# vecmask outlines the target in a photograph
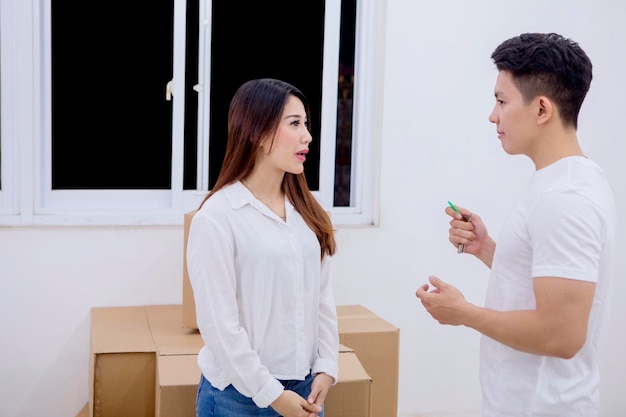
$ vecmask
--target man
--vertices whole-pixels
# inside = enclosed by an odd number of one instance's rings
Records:
[[[433,290],[425,283],[415,293],[429,313],[442,324],[467,326],[481,332],[480,369],[483,417],[549,416],[584,417],[599,416],[599,396],[598,346],[602,327],[607,319],[614,258],[616,212],[612,193],[602,169],[584,155],[577,138],[578,114],[592,79],[592,63],[578,44],[557,34],[526,33],[512,38],[499,45],[491,56],[498,70],[495,88],[495,105],[489,119],[496,127],[503,149],[510,155],[526,155],[533,161],[536,170],[502,228],[497,242],[490,237],[480,216],[463,207],[444,209],[451,216],[449,238],[452,244],[475,256],[491,269],[484,308],[467,302],[459,290],[434,276],[428,277]]]

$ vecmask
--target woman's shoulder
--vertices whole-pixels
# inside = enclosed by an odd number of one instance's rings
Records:
[[[242,205],[245,202],[242,200],[241,187],[238,183],[233,183],[225,186],[211,195],[198,210],[198,213],[202,213],[204,215],[211,215],[228,214]]]

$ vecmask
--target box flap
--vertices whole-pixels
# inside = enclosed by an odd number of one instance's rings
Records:
[[[198,355],[169,355],[167,356],[158,356],[158,383],[160,387],[173,386],[190,386],[197,387],[200,379],[200,371],[197,360]]]
[[[356,316],[366,316],[375,315],[372,311],[361,305],[358,304],[354,305],[339,305],[336,307],[338,315],[345,317]]]
[[[148,324],[145,306],[132,307],[93,307],[91,310],[91,347],[92,353],[150,352],[154,352],[156,349]]]
[[[354,349],[351,348],[340,343],[339,346],[339,353],[354,352]]]
[[[340,346],[339,361],[339,371],[338,382],[331,387],[325,402],[325,411],[324,415],[327,417],[372,417],[372,379],[364,368],[354,351],[342,345]],[[345,348],[349,351],[340,351]]]
[[[183,328],[181,323],[182,305],[154,305],[146,306],[149,325],[155,344],[160,355],[197,354],[204,344],[198,330]]]
[[[343,334],[348,333],[398,332],[398,328],[361,305],[350,305],[348,306],[337,306],[338,323],[339,333]]]
[[[339,354],[339,369],[338,382],[347,382],[367,380],[371,381],[372,379],[362,365],[354,351],[344,352]]]

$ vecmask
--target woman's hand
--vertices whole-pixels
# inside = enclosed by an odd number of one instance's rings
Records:
[[[319,406],[321,411],[324,401],[331,386],[334,381],[332,377],[324,373],[320,373],[315,376],[311,388],[311,392],[308,397],[308,402]]]
[[[271,407],[283,417],[317,417],[319,412],[323,409],[320,405],[309,402],[295,392],[290,390],[284,390],[282,394],[273,402],[271,403]]]

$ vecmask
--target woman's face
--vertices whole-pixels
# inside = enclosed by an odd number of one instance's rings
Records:
[[[295,174],[303,173],[304,165],[311,141],[312,137],[307,127],[308,121],[303,103],[296,96],[290,96],[286,103],[273,140],[270,138],[263,146],[266,156],[266,161],[273,165],[275,169]]]

